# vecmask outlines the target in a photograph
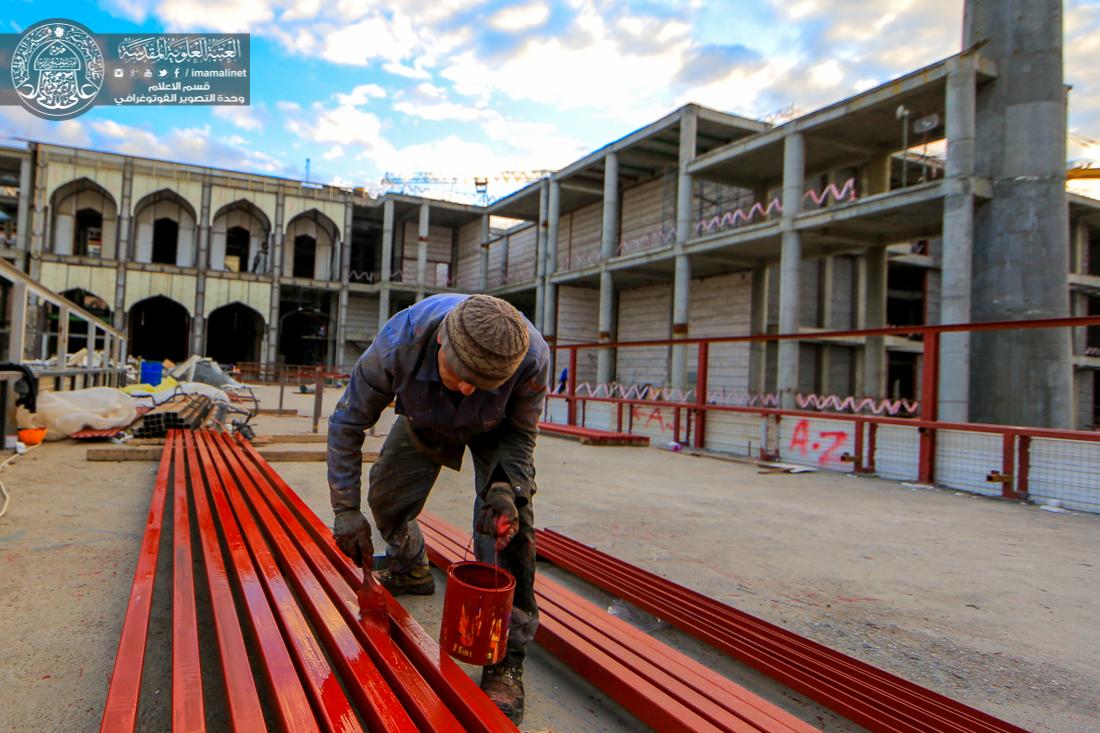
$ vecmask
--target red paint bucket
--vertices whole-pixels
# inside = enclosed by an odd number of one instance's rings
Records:
[[[515,582],[514,577],[504,569],[484,563],[465,561],[449,566],[440,635],[440,647],[459,661],[482,666],[499,662],[505,655]]]

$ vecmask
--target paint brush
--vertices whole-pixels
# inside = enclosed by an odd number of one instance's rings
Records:
[[[357,593],[361,621],[383,626],[387,624],[387,614],[385,590],[373,575],[372,569],[373,563],[372,558],[363,565],[363,582]]]

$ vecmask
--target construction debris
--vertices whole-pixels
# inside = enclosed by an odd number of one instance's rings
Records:
[[[169,429],[184,429],[193,430],[201,428],[210,416],[214,401],[203,395],[178,395],[167,401],[158,405],[143,416],[141,422],[134,431],[135,437],[144,438],[165,436]]]

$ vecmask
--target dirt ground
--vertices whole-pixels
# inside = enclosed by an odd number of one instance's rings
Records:
[[[909,490],[894,482],[832,474],[760,474],[754,466],[651,449],[590,447],[545,436],[539,440],[537,522],[744,610],[1034,731],[1069,733],[1100,731],[1100,638],[1096,618],[1100,589],[1100,517],[1042,510],[936,490]],[[84,446],[65,441],[35,449],[0,474],[13,499],[0,529],[0,731],[85,731],[97,729],[157,465],[153,463],[87,463]],[[556,731],[633,731],[645,728],[552,657],[536,647],[529,659],[527,729],[552,728]],[[666,626],[652,633],[827,731],[850,731],[858,728]],[[169,608],[162,593],[154,608],[141,730],[163,730],[170,692],[167,661]],[[427,508],[455,524],[467,526],[473,493],[469,460],[461,473],[443,471]],[[331,520],[323,463],[283,463],[276,467],[324,520]],[[405,603],[430,633],[437,634],[442,594]],[[311,419],[261,417],[260,434],[306,432]],[[597,600],[608,604],[608,596],[542,564],[541,569]],[[310,415],[313,397],[287,393],[287,405]],[[275,407],[278,391],[263,390],[264,407]],[[326,408],[339,395],[328,390]]]

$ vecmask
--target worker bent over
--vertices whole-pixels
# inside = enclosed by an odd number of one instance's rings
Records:
[[[469,448],[475,469],[474,542],[478,561],[500,564],[514,575],[516,582],[506,656],[501,663],[483,668],[481,686],[497,706],[517,724],[522,721],[524,700],[522,668],[526,644],[533,639],[539,621],[534,595],[535,554],[532,501],[535,490],[533,455],[538,422],[543,408],[550,360],[549,348],[534,327],[512,305],[487,295],[435,295],[391,317],[356,365],[347,387],[328,423],[328,476],[335,519],[333,534],[338,547],[359,565],[373,554],[370,528],[360,509],[361,451],[365,433],[395,397],[398,416],[369,475],[368,502],[377,528],[387,544],[386,560],[376,577],[392,593],[431,594],[435,590],[417,520],[442,465],[459,471],[465,448]]]

